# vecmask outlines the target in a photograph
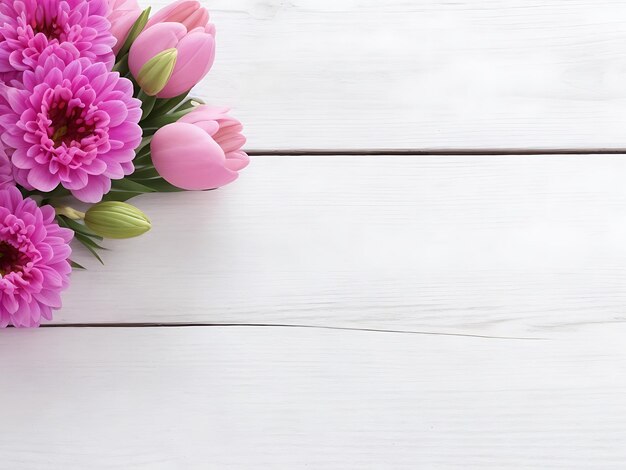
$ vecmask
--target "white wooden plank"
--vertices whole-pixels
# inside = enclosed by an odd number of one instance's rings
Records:
[[[549,341],[534,341],[269,328],[229,328],[49,329],[0,332],[0,435],[0,470],[167,469],[377,470],[382,469],[623,469],[626,458],[626,352],[623,346],[624,326],[585,328],[584,334],[553,335]]]
[[[379,149],[626,148],[626,47],[626,4],[620,0],[462,0],[451,2],[436,0],[213,0],[205,2],[218,29],[218,53],[215,68],[197,91],[212,103],[234,106],[234,113],[245,122],[250,149]],[[163,5],[169,0],[143,0],[143,4]]]
[[[625,321],[626,304],[626,157],[617,156],[401,157],[256,157],[238,183],[214,192],[145,196],[135,202],[153,218],[154,229],[142,238],[111,243],[104,269],[91,260],[90,271],[75,273],[63,310],[55,317],[59,323],[191,322],[288,324],[429,331],[514,336],[541,336],[555,329],[570,329],[586,323]]]

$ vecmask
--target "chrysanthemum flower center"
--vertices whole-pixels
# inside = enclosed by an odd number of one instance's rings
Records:
[[[23,256],[18,249],[9,243],[5,242],[0,242],[0,278],[12,272],[21,271],[23,268]]]
[[[50,132],[51,130],[51,138],[57,148],[64,144],[69,145],[74,141],[79,142],[93,133],[95,126],[95,122],[86,122],[84,118],[84,108],[76,107],[70,108],[67,101],[59,101],[53,103],[48,116],[51,121]]]
[[[38,22],[34,17],[31,21],[31,26],[33,30],[34,34],[42,33],[50,40],[56,39],[59,40],[64,30],[57,24],[57,20],[55,16],[55,18],[44,18]]]

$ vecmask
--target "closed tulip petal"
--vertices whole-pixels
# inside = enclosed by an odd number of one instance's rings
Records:
[[[151,143],[151,150],[154,166],[162,177],[170,183],[182,189],[191,190],[202,190],[218,188],[232,182],[238,177],[238,173],[228,168],[223,150],[205,131],[192,124],[177,122],[163,127],[156,132]]]
[[[158,95],[159,98],[171,98],[179,95],[189,90],[204,78],[211,68],[213,64],[215,55],[215,42],[214,37],[203,32],[197,31],[188,34],[182,38],[176,47],[178,51],[178,58],[170,80],[163,90]]]
[[[239,150],[239,151],[229,153],[226,156],[225,166],[229,169],[233,171],[239,171],[245,168],[249,165],[250,161],[250,157],[243,151]]]
[[[198,26],[204,27],[207,24],[209,17],[208,11],[201,6],[200,2],[193,0],[179,0],[160,10],[151,18],[147,24],[148,28],[157,24],[165,22],[176,22],[184,24],[189,31]]]
[[[182,21],[181,21],[187,28],[190,31],[196,28],[206,28],[209,18],[209,14],[207,10],[202,7],[194,12]]]
[[[226,107],[209,106],[205,105],[203,106],[199,106],[195,111],[184,116],[180,121],[181,122],[193,123],[193,124],[205,121],[213,122],[224,118],[231,109]]]
[[[236,151],[243,147],[246,142],[246,138],[242,134],[238,132],[226,132],[222,133],[218,132],[217,134],[213,136],[214,140],[219,144],[226,154]]]
[[[142,32],[137,38],[131,47],[129,54],[129,67],[134,77],[136,77],[143,66],[151,59],[160,53],[167,49],[176,48],[180,41],[187,33],[185,26],[178,23],[160,23]]]
[[[150,18],[146,26],[148,28],[157,24],[167,21],[168,16],[182,4],[189,3],[193,3],[193,1],[187,0],[178,0],[170,4],[160,10]]]
[[[191,123],[202,129],[208,134],[211,136],[215,135],[219,130],[220,127],[218,122],[216,121],[210,121],[205,120],[193,123]],[[178,122],[183,122],[182,119]],[[189,113],[192,114],[194,113]]]
[[[115,53],[119,52],[125,41],[131,28],[140,15],[142,10],[136,0],[108,0],[109,10],[107,18],[111,24],[111,32],[117,41],[113,49]]]

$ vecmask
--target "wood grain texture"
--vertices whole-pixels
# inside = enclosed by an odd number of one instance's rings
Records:
[[[624,326],[585,328],[585,334],[560,335],[549,341],[533,341],[271,328],[149,328],[43,329],[36,331],[4,331],[0,336],[0,399],[6,404],[0,410],[0,470],[63,470],[106,469],[145,470],[268,469],[278,470],[483,469],[622,469],[626,456],[626,352],[623,346]]]
[[[232,106],[234,114],[244,121],[250,149],[476,149],[531,148],[600,149],[626,148],[626,4],[620,0],[462,0],[451,2],[428,0],[213,0],[205,2],[218,29],[218,56],[212,72],[196,91],[211,103]],[[170,0],[142,0],[159,7]]]
[[[624,322],[626,307],[626,160],[623,156],[418,157],[256,157],[239,181],[219,191],[148,196],[135,200],[153,219],[153,230],[141,238],[110,243],[103,268],[88,257],[89,271],[75,273],[62,311],[55,316],[58,323],[188,322],[255,324],[287,324],[427,331],[450,333],[543,337],[554,331],[576,329],[580,324]]]

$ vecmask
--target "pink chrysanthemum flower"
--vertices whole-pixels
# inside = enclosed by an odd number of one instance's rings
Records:
[[[83,57],[93,62],[101,62],[106,64],[110,70],[114,62],[112,48],[116,41],[110,31],[110,24],[106,18],[108,10],[107,0],[4,0],[0,4],[0,78],[8,83],[13,79],[18,79],[25,70],[33,70],[41,60],[40,56],[52,53],[58,56],[67,63],[75,59]]]
[[[111,188],[111,179],[121,179],[134,171],[133,163],[134,151],[141,141],[142,131],[138,123],[142,115],[141,102],[133,97],[133,83],[114,72],[108,72],[102,63],[91,64],[88,59],[79,59],[66,66],[51,56],[45,64],[23,74],[23,90],[0,85],[0,93],[6,96],[12,112],[0,117],[0,125],[5,129],[2,138],[7,145],[14,149],[11,160],[14,167],[16,182],[26,188],[49,192],[61,185],[82,201],[96,204]]]
[[[38,326],[42,319],[52,320],[52,311],[61,307],[61,294],[69,285],[69,277],[71,270],[69,259],[71,252],[69,244],[73,236],[73,231],[58,226],[54,220],[56,211],[50,206],[38,207],[35,201],[29,198],[24,199],[16,187],[0,190],[0,327],[11,325],[18,327],[31,327]]]

